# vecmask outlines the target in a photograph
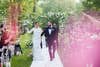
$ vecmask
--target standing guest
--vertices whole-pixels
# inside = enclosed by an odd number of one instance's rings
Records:
[[[20,45],[20,40],[18,38],[15,44],[15,52],[14,50],[15,54],[16,55],[21,55],[23,53]]]
[[[8,50],[8,44],[9,44],[9,41],[6,40],[9,38],[8,32],[7,29],[4,26],[3,24],[0,26],[1,27],[1,32],[2,34],[1,34],[1,39],[0,39],[0,47],[2,50],[1,56],[3,55],[3,57],[1,57],[1,61],[4,63],[5,62],[5,65],[9,66],[10,64],[9,64],[9,61],[10,61],[9,59],[10,59],[10,51]],[[3,60],[2,60],[3,59]],[[9,65],[8,65],[9,64]]]
[[[2,32],[3,24],[1,24],[0,27],[0,67],[3,67],[2,58],[2,48],[3,46],[1,42]]]
[[[6,40],[9,38],[8,33],[6,29],[7,28],[2,28],[2,32],[1,41],[0,43],[4,46],[7,46],[8,44],[8,42]]]
[[[1,24],[0,27],[0,49],[1,49],[3,45],[1,41],[2,41],[2,37],[3,31],[3,24]]]

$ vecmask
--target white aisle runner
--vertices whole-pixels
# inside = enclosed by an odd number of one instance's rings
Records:
[[[43,58],[44,56],[43,60],[39,61],[33,61],[31,65],[31,67],[63,67],[63,65],[57,52],[57,50],[55,54],[55,59],[52,61],[49,60],[49,59],[48,49],[47,48],[43,48]]]
[[[52,61],[49,60],[49,56],[48,49],[46,46],[45,37],[42,37],[42,43],[43,47],[42,50],[42,54],[43,60],[37,61],[32,61],[32,63],[30,67],[63,67],[63,65],[57,52],[57,50],[55,54],[55,59]]]

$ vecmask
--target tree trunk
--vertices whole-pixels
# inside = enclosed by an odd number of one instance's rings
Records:
[[[9,31],[9,36],[10,36],[12,41],[15,41],[18,35],[18,19],[20,11],[20,4],[13,2],[9,5],[8,12],[8,22],[7,23]]]

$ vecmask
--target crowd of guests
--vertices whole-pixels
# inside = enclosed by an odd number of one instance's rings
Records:
[[[11,57],[15,55],[20,55],[22,52],[21,47],[19,43],[19,39],[17,37],[16,41],[12,41],[14,40],[10,39],[10,35],[9,35],[7,27],[3,24],[1,24],[0,27],[0,67],[3,67],[4,64],[6,67],[11,67],[10,62]]]

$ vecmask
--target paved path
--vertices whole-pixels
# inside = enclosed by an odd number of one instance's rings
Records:
[[[54,60],[53,61],[49,61],[49,57],[48,50],[49,49],[45,48],[43,50],[43,60],[39,61],[33,61],[31,65],[31,67],[63,67],[63,65],[57,52],[56,50],[55,56],[56,55]]]

